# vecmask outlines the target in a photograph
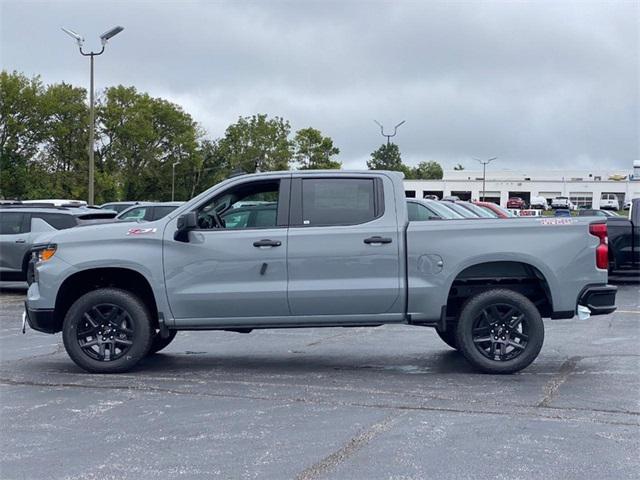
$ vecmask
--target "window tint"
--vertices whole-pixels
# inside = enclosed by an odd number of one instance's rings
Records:
[[[223,221],[223,228],[230,229],[253,228],[273,228],[277,226],[277,213],[280,184],[280,180],[270,180],[268,181],[257,181],[240,184],[227,190],[202,206],[197,212],[197,220],[199,229],[211,229],[220,228],[216,221],[216,215]]]
[[[60,230],[74,227],[77,223],[75,219],[72,215],[57,214],[51,213],[36,213],[31,214],[32,218],[39,218],[43,220],[55,229]]]
[[[176,206],[155,206],[154,209],[153,216],[153,220],[156,220],[164,217],[173,211],[178,207]]]
[[[304,225],[318,226],[325,225],[344,225],[364,223],[375,219],[375,192],[373,179],[323,179],[303,179],[302,186],[302,219]]]
[[[0,234],[5,235],[10,235],[23,233],[23,222],[24,214],[15,212],[3,212],[0,216]]]

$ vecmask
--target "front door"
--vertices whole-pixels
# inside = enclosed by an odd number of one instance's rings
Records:
[[[292,315],[345,317],[358,316],[364,322],[375,322],[374,314],[399,314],[403,306],[400,296],[400,235],[392,192],[385,196],[386,191],[393,192],[393,185],[385,178],[356,175],[352,177],[339,177],[302,175],[292,179],[291,219],[288,240],[288,271],[289,275],[288,298]]]
[[[251,323],[267,317],[281,317],[289,315],[286,293],[287,283],[286,262],[288,210],[290,178],[248,181],[240,179],[196,208],[198,227],[188,232],[188,242],[174,240],[175,218],[165,231],[164,264],[168,300],[176,325],[211,326],[230,323]]]

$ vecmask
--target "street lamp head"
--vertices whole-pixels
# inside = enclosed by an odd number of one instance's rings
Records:
[[[69,29],[62,27],[61,29],[67,34],[74,39],[75,39],[79,47],[82,47],[84,41],[84,37],[83,37],[77,33]]]
[[[120,26],[117,26],[113,28],[100,35],[100,37],[103,47],[108,41],[108,40],[124,30],[124,27]]]

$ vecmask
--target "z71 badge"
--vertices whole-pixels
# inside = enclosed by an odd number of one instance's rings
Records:
[[[157,231],[157,228],[153,227],[155,228],[132,228],[128,230],[127,235],[138,235],[154,233]]]

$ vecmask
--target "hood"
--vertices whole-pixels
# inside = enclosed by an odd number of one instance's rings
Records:
[[[90,224],[50,233],[48,237],[46,237],[49,242],[61,245],[71,245],[77,243],[107,244],[134,241],[138,241],[142,238],[161,238],[165,223],[163,219],[153,222],[117,222]]]

